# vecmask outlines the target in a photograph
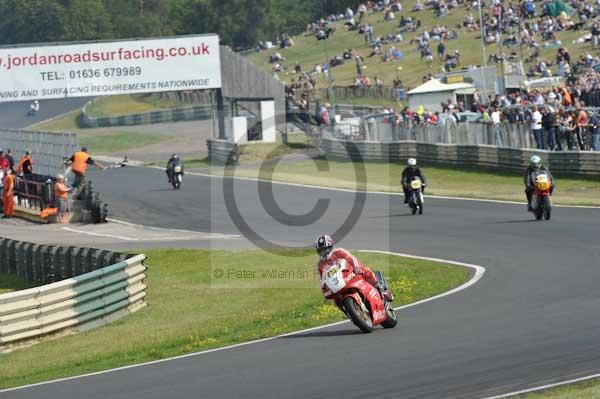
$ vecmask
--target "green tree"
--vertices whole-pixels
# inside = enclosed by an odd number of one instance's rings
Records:
[[[0,0],[0,13],[3,17],[0,23],[0,43],[5,44],[46,42],[51,41],[57,41],[61,39],[63,35],[63,31],[62,18],[64,13],[64,9],[56,0]]]
[[[111,17],[105,8],[101,0],[72,0],[64,12],[63,23],[64,33],[63,40],[90,40],[107,39],[113,37]]]

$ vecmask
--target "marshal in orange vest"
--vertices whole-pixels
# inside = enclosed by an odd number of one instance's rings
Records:
[[[84,174],[86,173],[88,165],[87,162],[90,157],[87,153],[82,151],[78,151],[73,155],[73,159],[71,167],[72,171],[83,175]]]

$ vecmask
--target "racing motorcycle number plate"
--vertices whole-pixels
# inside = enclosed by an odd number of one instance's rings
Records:
[[[337,293],[345,287],[346,283],[343,276],[342,272],[342,268],[339,264],[335,264],[326,271],[323,276],[323,284],[333,293]]]
[[[550,183],[547,175],[545,174],[541,174],[536,177],[536,184],[538,189],[544,191],[544,190],[548,190],[550,187]]]
[[[413,190],[417,190],[421,188],[422,184],[420,180],[416,179],[411,182],[411,187]]]
[[[177,173],[181,173],[181,166],[175,166],[174,168],[174,172]]]

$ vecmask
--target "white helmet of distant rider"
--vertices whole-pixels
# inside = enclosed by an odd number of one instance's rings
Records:
[[[539,156],[535,155],[533,155],[530,159],[530,165],[534,170],[538,170],[541,168],[542,164],[542,160]]]

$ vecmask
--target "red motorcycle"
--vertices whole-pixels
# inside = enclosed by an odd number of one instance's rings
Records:
[[[393,297],[381,272],[375,272],[379,287],[375,287],[358,275],[351,271],[344,259],[340,259],[322,272],[321,286],[325,286],[329,291],[325,294],[325,299],[331,299],[346,315],[351,321],[365,333],[371,333],[378,324],[385,328],[393,328],[398,324],[395,312],[391,304]],[[389,300],[384,299],[384,292],[388,296]]]
[[[543,218],[548,221],[551,217],[552,205],[551,196],[553,189],[550,179],[547,174],[541,173],[536,178],[534,191],[531,202],[531,208],[537,220],[541,220]]]

